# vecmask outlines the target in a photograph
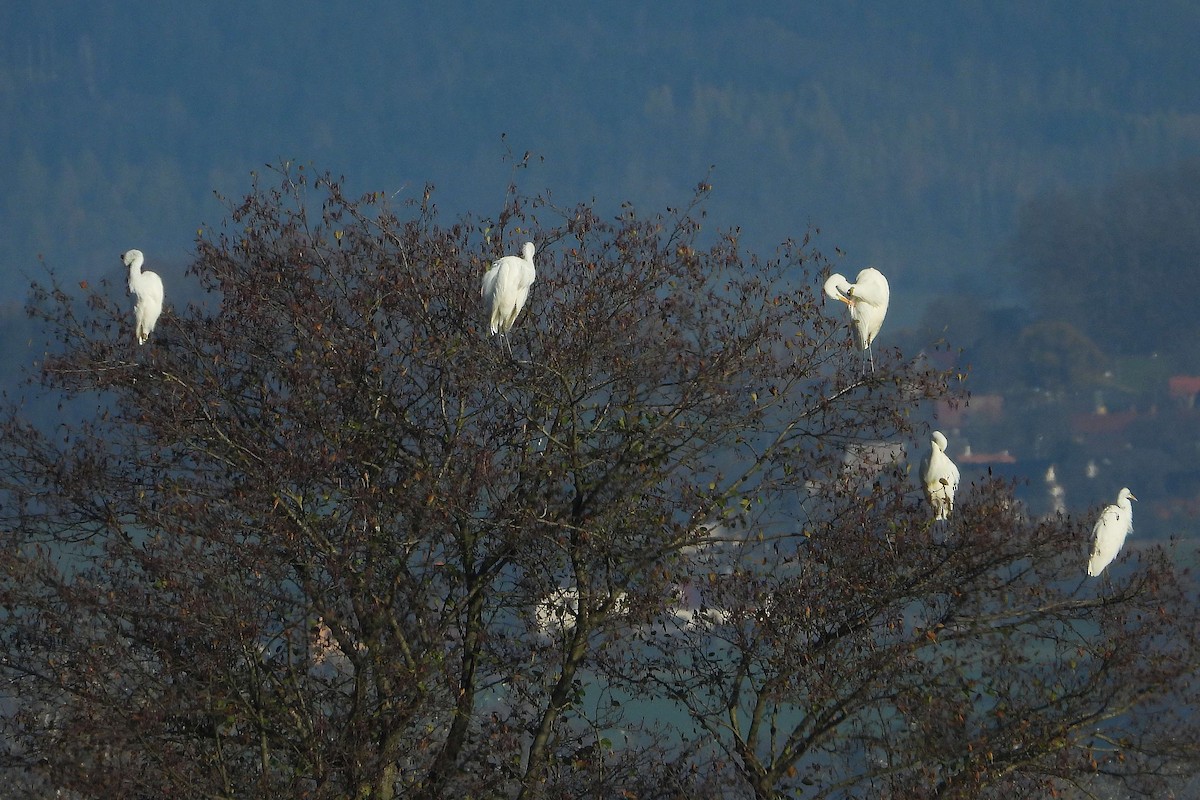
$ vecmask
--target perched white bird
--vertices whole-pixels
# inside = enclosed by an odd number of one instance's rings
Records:
[[[522,256],[505,256],[495,261],[482,278],[481,294],[490,313],[490,334],[506,333],[511,329],[527,299],[530,288],[535,279],[536,273],[533,259],[535,248],[533,242],[525,242]]]
[[[121,256],[123,262],[129,269],[128,291],[136,296],[135,310],[136,335],[139,345],[144,344],[153,330],[162,310],[164,298],[164,290],[161,278],[156,273],[141,270],[144,259],[143,252],[132,248]]]
[[[1119,493],[1117,503],[1104,508],[1093,530],[1093,542],[1087,570],[1089,576],[1096,577],[1112,562],[1119,553],[1127,536],[1132,530],[1132,507],[1130,501],[1138,499],[1127,488],[1122,488]]]
[[[934,513],[934,520],[946,520],[953,510],[954,496],[960,480],[959,469],[946,454],[947,438],[939,431],[933,431],[931,438],[931,449],[923,459],[920,473],[926,497]]]
[[[824,291],[831,298],[848,304],[852,323],[855,328],[858,346],[870,355],[870,348],[882,325],[888,308],[890,293],[888,281],[878,270],[868,267],[859,272],[855,283],[851,284],[842,274],[834,273],[825,282]]]

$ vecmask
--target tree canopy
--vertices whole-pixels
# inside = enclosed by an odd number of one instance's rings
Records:
[[[1000,481],[967,488],[948,523],[935,525],[899,452],[921,432],[921,403],[948,395],[950,377],[878,340],[871,372],[852,345],[842,310],[822,309],[819,286],[830,266],[805,237],[766,260],[743,252],[736,233],[702,229],[704,184],[688,206],[645,218],[628,206],[615,218],[514,193],[495,217],[440,222],[431,191],[395,209],[381,193],[351,199],[333,177],[285,167],[262,176],[219,228],[202,232],[190,270],[208,293],[198,304],[168,307],[148,344],[138,348],[120,286],[36,287],[31,306],[53,342],[31,380],[90,414],[47,431],[8,408],[0,434],[0,518],[10,542],[0,555],[0,727],[12,791],[29,795],[265,797],[997,797],[1106,786],[1153,792],[1192,763],[1198,626],[1192,589],[1161,547],[1131,549],[1100,581],[1083,581],[1087,525],[1069,519],[1029,520]],[[507,347],[487,335],[478,284],[487,264],[529,239],[537,243],[537,281]]]

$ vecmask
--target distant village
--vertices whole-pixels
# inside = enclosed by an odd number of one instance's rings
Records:
[[[1017,494],[1031,514],[1078,513],[1111,500],[1121,486],[1129,486],[1139,497],[1139,534],[1153,539],[1200,529],[1200,412],[1196,403],[1200,390],[1200,376],[1171,375],[1165,384],[1136,395],[1101,389],[1063,394],[1021,388],[1010,393],[975,394],[964,402],[939,401],[932,425],[945,433],[950,442],[949,455],[961,468],[964,485],[990,475],[1017,481]]]

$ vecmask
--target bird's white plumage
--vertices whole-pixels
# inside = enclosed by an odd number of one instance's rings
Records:
[[[135,334],[139,345],[144,344],[153,330],[162,310],[164,298],[164,287],[161,279],[156,273],[141,270],[144,260],[143,252],[132,248],[121,256],[122,261],[129,269],[128,291],[135,296]]]
[[[535,248],[533,242],[525,242],[522,256],[505,256],[495,261],[482,278],[481,294],[490,313],[489,322],[491,334],[506,333],[511,329],[524,305],[536,275],[533,259]]]
[[[1092,577],[1099,576],[1103,571],[1118,555],[1128,534],[1132,531],[1132,507],[1130,501],[1138,499],[1127,488],[1122,488],[1119,493],[1117,503],[1105,507],[1093,529],[1092,540],[1092,547],[1087,569],[1088,575]]]
[[[837,273],[831,274],[824,284],[824,291],[831,298],[846,303],[849,307],[851,319],[854,326],[859,347],[864,350],[869,349],[880,330],[886,314],[890,298],[890,289],[887,279],[877,269],[869,267],[859,272],[854,283],[849,283],[845,277]]]
[[[947,444],[946,438],[939,430],[931,434],[931,449],[924,457],[921,466],[921,478],[926,497],[934,513],[935,520],[946,520],[953,510],[954,496],[960,480],[959,469],[946,454]]]

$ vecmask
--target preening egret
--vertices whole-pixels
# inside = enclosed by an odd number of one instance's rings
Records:
[[[859,272],[854,284],[849,283],[845,277],[837,273],[832,274],[824,283],[824,291],[831,298],[846,303],[849,308],[851,320],[855,329],[858,346],[868,354],[873,371],[873,356],[871,346],[881,327],[886,314],[890,297],[889,281],[878,270],[868,267]]]
[[[1119,553],[1127,536],[1132,530],[1132,507],[1130,501],[1138,499],[1127,488],[1122,488],[1119,493],[1117,503],[1104,508],[1093,530],[1093,542],[1087,570],[1089,576],[1096,577],[1112,562]]]
[[[164,290],[161,278],[156,273],[141,270],[144,259],[143,252],[132,248],[121,256],[123,262],[129,269],[128,291],[136,296],[134,311],[135,315],[136,335],[139,345],[145,344],[161,313],[164,299]]]
[[[939,431],[933,431],[931,438],[931,449],[923,459],[921,467],[921,477],[926,497],[934,513],[934,520],[946,520],[953,510],[954,497],[960,478],[959,469],[946,454],[947,438]]]
[[[505,334],[510,330],[523,307],[536,274],[533,258],[535,250],[533,242],[525,242],[522,256],[505,256],[495,261],[482,278],[481,294],[490,313],[490,331],[492,335],[499,333]]]

